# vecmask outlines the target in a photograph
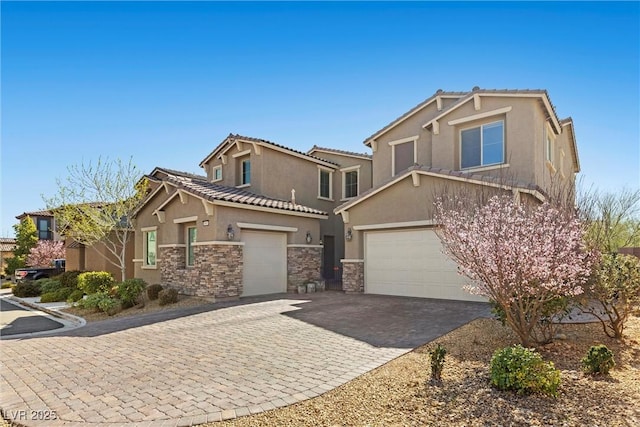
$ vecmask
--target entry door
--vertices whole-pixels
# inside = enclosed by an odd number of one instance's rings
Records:
[[[323,239],[324,248],[323,251],[323,275],[324,279],[329,280],[335,279],[335,243],[334,236],[325,235]]]
[[[286,234],[277,232],[249,231],[242,230],[242,238],[244,242],[243,292],[242,296],[260,295],[286,292],[286,279],[287,273]]]

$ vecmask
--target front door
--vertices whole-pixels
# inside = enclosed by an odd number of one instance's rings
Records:
[[[323,253],[323,278],[328,281],[335,280],[335,243],[334,236],[325,235],[323,239],[324,246]]]

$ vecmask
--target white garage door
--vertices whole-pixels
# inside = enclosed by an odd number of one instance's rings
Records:
[[[245,243],[243,250],[244,256],[243,279],[243,291],[242,296],[260,295],[274,293],[286,292],[286,277],[287,273],[286,262],[286,234],[275,232],[243,231],[242,238]]]
[[[365,293],[461,300],[484,301],[484,299],[470,294],[462,289],[466,281],[457,271],[457,264],[443,253],[441,243],[433,230],[423,229],[402,231],[369,232],[365,234]]]

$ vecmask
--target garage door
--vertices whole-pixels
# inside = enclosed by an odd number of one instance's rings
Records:
[[[470,294],[462,289],[466,281],[457,271],[457,264],[442,253],[442,246],[434,230],[424,229],[401,231],[369,232],[365,234],[365,293],[461,300],[484,301],[484,299]]]
[[[286,234],[282,233],[272,232],[247,231],[242,230],[242,238],[244,242],[243,292],[242,296],[259,295],[274,293],[286,292]]]

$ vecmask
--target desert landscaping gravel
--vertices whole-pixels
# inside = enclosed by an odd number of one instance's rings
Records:
[[[631,317],[623,342],[606,337],[598,323],[592,324],[562,325],[562,331],[567,340],[559,340],[541,348],[540,352],[546,360],[551,360],[562,373],[562,387],[557,398],[538,396],[522,396],[493,389],[489,383],[489,362],[495,349],[517,343],[516,336],[494,319],[478,319],[424,346],[319,397],[287,407],[252,416],[206,425],[211,427],[244,426],[603,426],[640,426],[640,317]],[[581,373],[580,360],[592,344],[606,344],[615,353],[616,365],[610,376],[594,377]],[[430,364],[429,351],[439,342],[447,349],[442,386],[430,386]]]

